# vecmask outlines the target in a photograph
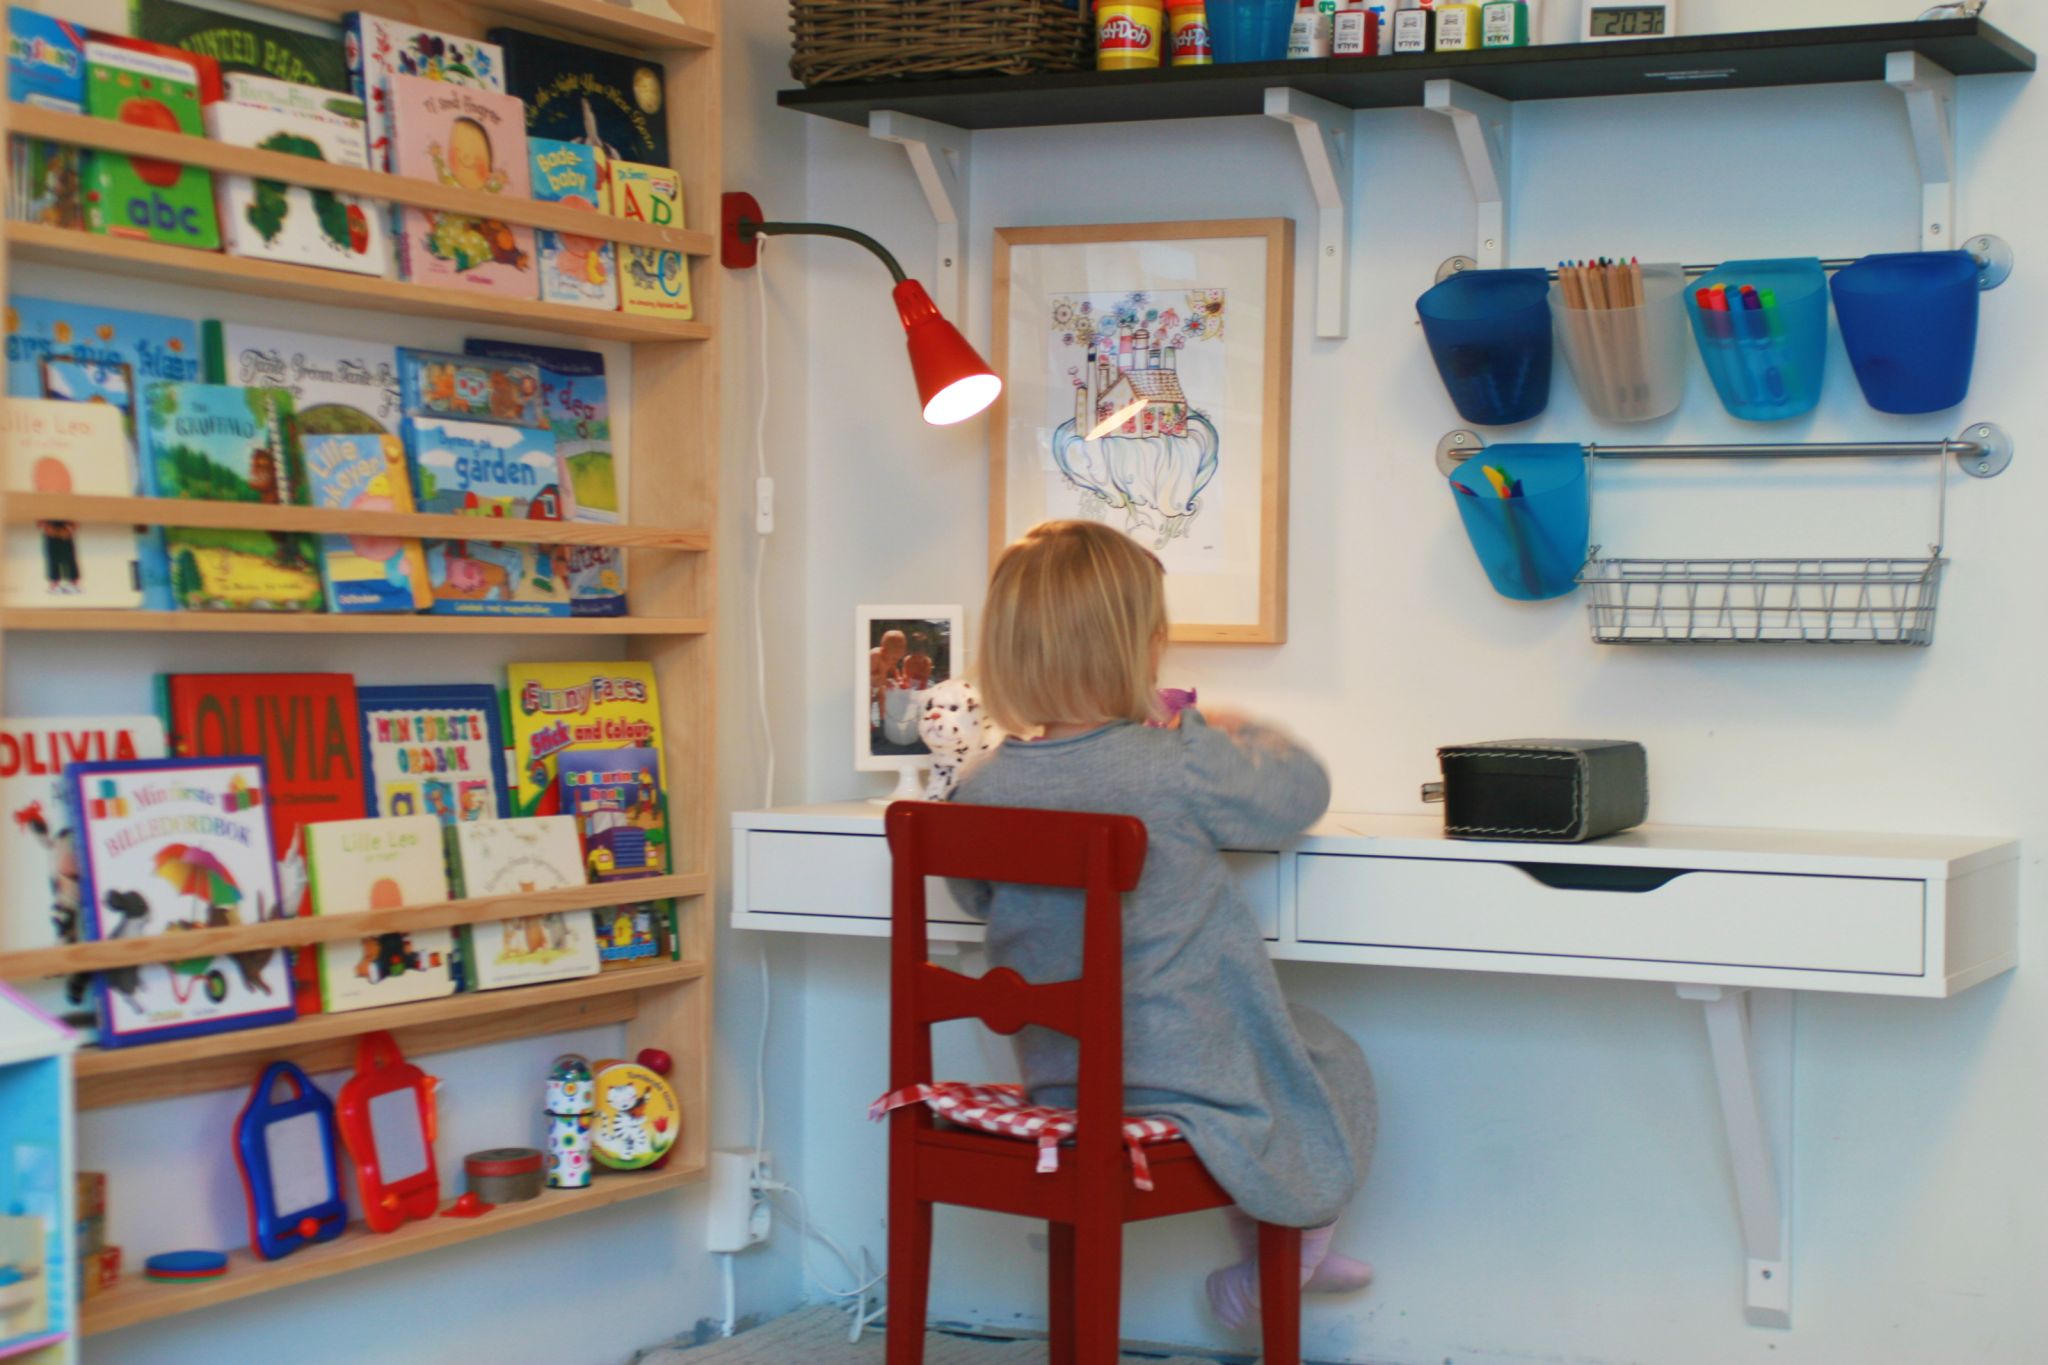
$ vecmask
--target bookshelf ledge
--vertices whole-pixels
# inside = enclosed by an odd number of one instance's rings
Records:
[[[702,618],[655,616],[587,617],[533,616],[473,616],[169,611],[14,608],[0,610],[0,630],[30,632],[161,632],[199,634],[345,634],[671,636],[707,634],[709,623]]]

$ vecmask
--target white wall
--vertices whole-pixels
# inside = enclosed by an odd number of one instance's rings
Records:
[[[2048,237],[2037,153],[2048,119],[2022,79],[1967,80],[1961,93],[1961,226],[2011,240],[2020,270],[1986,305],[1974,394],[1961,414],[1895,420],[1864,406],[1838,347],[1818,414],[1760,434],[1722,415],[1698,367],[1681,414],[1637,430],[1591,423],[1564,381],[1528,439],[1926,438],[1981,416],[2015,432],[2020,460],[2002,480],[1952,481],[1948,544],[1955,561],[1932,651],[1602,651],[1589,644],[1579,602],[1514,605],[1491,595],[1466,549],[1430,453],[1457,420],[1430,368],[1412,309],[1440,259],[1471,247],[1473,210],[1448,123],[1416,110],[1359,116],[1350,339],[1312,338],[1307,232],[1296,257],[1290,642],[1282,648],[1176,648],[1166,680],[1287,720],[1328,756],[1340,810],[1413,811],[1437,744],[1516,734],[1621,735],[1648,743],[1660,822],[1984,833],[2048,840],[2048,811],[2033,772],[2048,726],[2028,699],[2048,646],[2029,596],[2044,567],[2031,501],[2048,401],[2036,380]],[[1310,1308],[1309,1347],[1321,1359],[1409,1363],[1783,1360],[1844,1365],[2048,1359],[2038,1271],[2048,1247],[2048,1190],[2038,1178],[2048,989],[2026,969],[1945,1003],[1806,996],[1798,1002],[1794,1330],[1775,1334],[1742,1325],[1739,1246],[1698,1013],[1655,986],[1288,966],[1282,984],[1360,1038],[1379,1072],[1384,1127],[1376,1172],[1338,1237],[1381,1269],[1369,1294]],[[1914,249],[1919,199],[1899,99],[1883,87],[1834,87],[1521,105],[1516,112],[1512,262],[1617,253],[1681,260]],[[784,475],[783,507],[807,509],[803,590],[774,600],[775,632],[805,635],[802,797],[819,801],[877,790],[847,759],[844,644],[856,602],[978,600],[985,568],[986,426],[937,431],[919,424],[880,274],[858,251],[818,245],[804,274],[811,330],[777,331],[772,364],[808,368],[809,425],[800,490]],[[976,134],[972,175],[968,334],[986,343],[994,226],[1274,215],[1312,223],[1314,207],[1287,129],[1247,119]],[[1932,490],[1891,470],[1666,471],[1599,499],[1613,541],[1643,552],[1922,551]],[[815,940],[806,947],[802,1133],[815,1206],[834,1230],[881,1244],[884,1145],[861,1111],[884,1084],[886,970],[880,943]],[[809,211],[877,233],[917,273],[929,273],[931,222],[901,153],[847,126],[807,121]],[[994,1324],[1042,1322],[1042,1239],[1023,1223],[958,1215],[942,1219],[935,1315]],[[1126,1334],[1221,1345],[1198,1284],[1224,1247],[1213,1224],[1140,1230],[1127,1261]],[[1688,0],[1690,31],[1899,19],[1918,4]],[[2023,915],[2026,958],[2038,957],[2040,884],[2028,862]],[[962,1043],[948,1065],[992,1076],[1001,1053]],[[729,115],[779,129],[803,120],[762,100]],[[2037,44],[2048,38],[2026,6],[1994,16]],[[1877,481],[1888,505],[1834,491],[1838,479]]]

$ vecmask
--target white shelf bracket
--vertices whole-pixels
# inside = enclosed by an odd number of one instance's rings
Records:
[[[1264,113],[1293,127],[1319,211],[1316,253],[1316,333],[1319,338],[1338,339],[1347,335],[1349,234],[1347,221],[1351,190],[1350,141],[1354,111],[1291,88],[1275,87],[1264,91]]]
[[[1512,107],[1509,102],[1450,79],[1432,79],[1425,82],[1424,107],[1451,119],[1476,204],[1477,222],[1475,259],[1480,269],[1505,268],[1508,245],[1507,195],[1510,182]]]
[[[1791,1320],[1791,1222],[1793,1020],[1791,992],[1680,984],[1678,996],[1702,1003],[1734,1183],[1738,1216],[1746,1258],[1744,1289],[1746,1319],[1753,1326],[1788,1328]]]
[[[1961,239],[1955,228],[1955,77],[1950,71],[1918,52],[1900,51],[1886,54],[1886,82],[1904,97],[1923,192],[1921,232],[1922,251],[1956,249]]]
[[[869,114],[869,130],[871,137],[903,146],[936,221],[938,242],[932,293],[942,312],[957,326],[965,327],[965,275],[962,248],[965,229],[966,197],[964,191],[971,134],[966,130],[895,111],[877,110]]]

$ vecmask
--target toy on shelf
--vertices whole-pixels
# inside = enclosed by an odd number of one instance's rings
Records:
[[[121,1249],[106,1242],[107,1178],[103,1172],[78,1171],[74,1178],[75,1257],[77,1270],[77,1288],[80,1299],[89,1299],[117,1285],[121,1267]]]
[[[666,1157],[681,1133],[680,1102],[672,1085],[654,1070],[637,1062],[612,1062],[595,1070],[596,1121],[592,1137],[593,1159],[614,1170],[639,1170],[649,1168]]]
[[[596,1109],[593,1072],[587,1060],[579,1054],[565,1054],[555,1060],[547,1083],[546,1108],[549,1119],[547,1182],[549,1188],[576,1189],[588,1187],[592,1176],[592,1132]]]
[[[465,1192],[440,1212],[439,1216],[466,1219],[479,1217],[494,1210],[497,1205],[482,1200],[475,1192]]]
[[[504,1203],[522,1202],[539,1197],[543,1186],[543,1154],[535,1148],[513,1147],[489,1149],[472,1153],[465,1158],[464,1167],[470,1189],[464,1198],[483,1202],[485,1208]]]
[[[222,1278],[227,1274],[228,1260],[225,1254],[214,1250],[193,1249],[161,1253],[148,1257],[143,1268],[146,1279],[161,1282],[186,1282]]]
[[[308,1245],[337,1238],[347,1224],[347,1208],[340,1181],[340,1163],[333,1102],[294,1063],[279,1061],[264,1069],[236,1122],[235,1155],[249,1210],[251,1252],[266,1260],[280,1259]],[[280,1101],[274,1096],[279,1082],[289,1084],[292,1094]]]
[[[434,1149],[438,1121],[434,1095],[437,1080],[406,1061],[391,1034],[382,1031],[366,1035],[359,1042],[355,1074],[342,1086],[338,1106],[339,1127],[355,1169],[366,1224],[373,1232],[391,1232],[411,1220],[433,1217],[439,1204],[440,1188]]]

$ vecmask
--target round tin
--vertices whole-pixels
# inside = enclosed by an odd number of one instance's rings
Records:
[[[541,1151],[531,1148],[497,1148],[470,1153],[465,1159],[464,1166],[470,1191],[487,1203],[498,1204],[523,1201],[538,1197],[542,1187],[544,1160]]]

